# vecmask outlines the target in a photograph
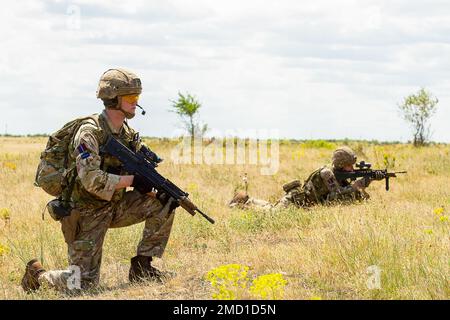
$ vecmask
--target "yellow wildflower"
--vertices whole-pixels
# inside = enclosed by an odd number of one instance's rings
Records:
[[[292,160],[299,160],[303,158],[305,154],[305,151],[304,150],[300,150],[298,151],[292,152],[291,156]]]
[[[8,221],[10,218],[10,210],[6,208],[1,208],[0,211],[0,218],[3,220]]]
[[[5,167],[12,170],[16,170],[17,166],[15,163],[11,162],[6,162],[4,163],[4,167]]]
[[[449,220],[448,216],[444,215],[441,215],[443,216],[439,216],[441,217],[439,218],[441,222],[444,222],[449,221]]]
[[[427,234],[431,234],[429,235],[433,234],[433,230],[429,229],[427,229],[423,231]]]
[[[443,207],[439,207],[433,210],[434,214],[439,215],[443,214],[444,210],[444,209]]]
[[[197,192],[198,190],[198,185],[196,184],[191,182],[191,183],[188,184],[187,189],[191,192]]]
[[[273,274],[269,274],[260,276],[253,280],[252,286],[250,288],[250,292],[256,296],[265,299],[282,299],[284,292],[284,287],[286,286],[287,282],[280,273],[275,273]]]
[[[236,293],[240,288],[245,289],[247,285],[248,277],[248,273],[249,267],[236,264],[231,264],[227,265],[220,266],[211,270],[207,273],[206,278],[217,291],[218,289],[218,293],[215,293],[211,296],[215,299],[226,300],[232,300],[236,299]]]
[[[2,244],[0,244],[0,256],[1,256],[5,255],[9,253],[9,248],[6,246]]]

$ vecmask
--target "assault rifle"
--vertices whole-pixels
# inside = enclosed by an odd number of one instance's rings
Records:
[[[336,171],[335,176],[338,181],[346,180],[349,179],[353,181],[361,177],[367,177],[373,179],[382,180],[380,179],[385,179],[385,188],[388,192],[389,188],[389,179],[397,176],[397,174],[403,174],[407,173],[406,171],[388,172],[387,169],[381,170],[375,170],[371,169],[371,164],[364,161],[360,162],[356,164],[357,169],[352,171],[346,172],[348,171]]]
[[[112,136],[109,136],[106,142],[101,148],[101,152],[107,153],[116,158],[121,162],[124,170],[129,173],[135,176],[137,183],[133,183],[138,190],[146,190],[147,193],[153,190],[157,190],[157,195],[165,194],[171,197],[184,209],[193,216],[198,212],[213,225],[215,221],[204,213],[188,198],[189,194],[183,191],[169,180],[158,173],[155,168],[162,160],[155,154],[145,147],[138,151],[134,152],[124,145],[118,140]]]

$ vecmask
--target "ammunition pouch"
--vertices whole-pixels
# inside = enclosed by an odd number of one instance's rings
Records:
[[[299,188],[301,187],[301,183],[300,180],[295,180],[285,184],[282,186],[284,191],[287,193],[293,189],[295,188]]]
[[[69,216],[70,216],[72,208],[64,203],[62,200],[58,199],[54,199],[47,204],[47,209],[50,215],[55,221],[59,221],[63,218]]]
[[[290,189],[293,190],[289,193],[291,201],[298,207],[304,207],[307,201],[306,195],[304,191],[294,190]]]
[[[78,223],[80,216],[80,212],[66,204],[60,199],[54,199],[47,204],[47,209],[51,217],[56,221],[61,221],[61,229],[63,233],[65,240],[66,244],[70,244],[73,242],[78,231]]]

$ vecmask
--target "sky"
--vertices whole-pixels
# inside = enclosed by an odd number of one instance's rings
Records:
[[[148,111],[146,116],[137,115],[129,123],[143,135],[171,137],[180,132],[180,122],[175,113],[170,112],[171,100],[176,99],[178,92],[193,94],[201,103],[199,121],[207,123],[214,135],[241,133],[250,130],[258,132],[276,132],[279,137],[301,139],[362,139],[388,141],[407,141],[412,135],[410,126],[399,116],[398,105],[404,97],[424,87],[439,99],[436,112],[431,121],[432,141],[450,142],[450,79],[450,2],[441,0],[421,1],[416,0],[302,1],[297,0],[241,1],[174,0],[154,1],[103,1],[99,0],[53,1],[19,0],[3,4],[0,14],[0,25],[2,32],[0,51],[0,133],[19,134],[52,133],[74,118],[102,111],[103,105],[95,96],[99,78],[105,70],[116,67],[128,68],[141,78],[143,90],[139,103]]]

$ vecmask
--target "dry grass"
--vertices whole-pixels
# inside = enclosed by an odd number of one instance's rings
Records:
[[[132,285],[127,284],[129,258],[134,255],[143,225],[108,231],[104,249],[101,286],[100,291],[80,297],[88,299],[211,299],[212,289],[203,276],[213,268],[223,264],[236,263],[249,266],[254,276],[274,272],[282,272],[288,281],[284,297],[288,299],[309,299],[316,296],[325,299],[448,299],[450,295],[449,276],[450,224],[432,211],[439,207],[444,207],[444,215],[450,215],[450,145],[440,145],[417,149],[407,145],[381,146],[351,143],[361,156],[379,167],[384,166],[384,156],[396,157],[395,169],[408,170],[408,174],[392,181],[390,192],[384,192],[384,182],[372,184],[369,189],[371,200],[365,203],[346,206],[318,207],[312,210],[292,209],[269,213],[231,210],[226,205],[244,172],[249,174],[251,196],[275,201],[282,195],[281,184],[295,178],[304,179],[310,171],[328,161],[332,145],[305,145],[283,142],[280,147],[280,169],[275,176],[260,176],[257,166],[231,165],[175,165],[169,160],[173,142],[152,140],[147,143],[166,160],[160,167],[160,172],[190,192],[192,199],[218,222],[214,226],[199,217],[192,217],[178,208],[172,234],[164,258],[156,261],[156,266],[177,272],[175,277],[163,285],[151,283]],[[47,215],[45,221],[41,221],[41,213],[50,197],[32,185],[40,151],[46,143],[44,138],[0,138],[0,208],[8,208],[11,219],[0,219],[0,266],[0,299],[70,299],[51,290],[41,290],[32,296],[24,294],[19,285],[25,262],[34,257],[40,257],[42,244],[45,267],[51,269],[66,268],[66,247],[58,224]],[[367,289],[366,282],[368,278],[366,270],[372,264],[381,268],[381,289]]]

